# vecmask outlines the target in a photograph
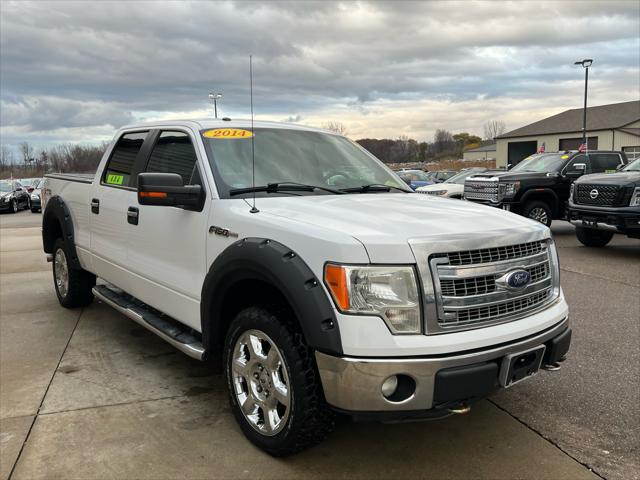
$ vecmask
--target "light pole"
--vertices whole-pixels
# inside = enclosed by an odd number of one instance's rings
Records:
[[[218,93],[212,93],[210,92],[208,96],[213,102],[214,108],[214,114],[216,119],[218,118],[217,113],[217,100],[222,98],[222,94]]]
[[[587,99],[588,79],[588,75],[589,67],[593,64],[593,59],[583,59],[582,61],[578,61],[574,62],[574,65],[581,65],[585,70],[585,83],[584,96],[583,119],[583,143],[588,151],[586,122],[587,114]]]

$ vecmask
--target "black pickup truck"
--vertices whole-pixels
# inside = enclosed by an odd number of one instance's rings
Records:
[[[615,233],[624,234],[631,238],[640,238],[640,158],[613,174],[596,174],[583,176],[572,185],[567,214],[569,221],[576,226],[576,235],[579,241],[586,246],[593,247],[603,247],[609,242]]]
[[[592,151],[585,153],[574,151],[566,151],[535,154],[525,159],[509,170],[492,170],[468,178],[465,182],[464,199],[504,209],[534,219],[550,227],[553,219],[567,218],[565,209],[572,183],[584,174],[612,172],[627,163],[626,155],[622,152],[612,151]]]

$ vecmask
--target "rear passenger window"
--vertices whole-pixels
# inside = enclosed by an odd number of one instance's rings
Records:
[[[159,137],[157,142],[152,151],[147,165],[146,172],[169,173],[176,173],[181,176],[185,185],[194,184],[195,177],[197,173],[196,165],[197,159],[193,145],[188,134],[176,131],[163,131]]]
[[[621,162],[618,154],[590,154],[589,156],[591,160],[592,168],[593,173],[599,173],[604,172],[610,170],[615,171],[617,167]]]
[[[113,151],[107,165],[103,179],[104,184],[116,186],[132,186],[131,177],[134,163],[148,133],[144,132],[126,133],[120,138]]]

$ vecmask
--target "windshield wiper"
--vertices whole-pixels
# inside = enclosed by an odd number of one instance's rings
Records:
[[[350,193],[356,193],[379,192],[388,192],[392,189],[398,190],[406,193],[410,192],[400,187],[382,184],[368,184],[357,187],[344,188],[340,189],[341,192]]]
[[[229,195],[232,196],[248,193],[258,192],[275,193],[283,191],[300,192],[312,192],[315,190],[320,190],[335,194],[343,194],[343,191],[321,186],[310,185],[293,182],[279,182],[275,183],[270,183],[266,185],[251,187],[237,188],[229,190]]]

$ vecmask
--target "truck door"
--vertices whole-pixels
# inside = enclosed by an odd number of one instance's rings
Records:
[[[193,211],[175,207],[140,205],[134,195],[126,206],[130,216],[129,233],[127,240],[127,265],[137,279],[128,292],[146,303],[199,330],[200,326],[200,298],[202,285],[207,271],[206,258],[207,220],[211,203],[207,200],[202,211]],[[192,135],[187,129],[168,129],[154,132],[147,158],[141,172],[177,173],[182,177],[185,185],[201,185],[205,190],[207,199],[211,197],[203,179]]]
[[[94,180],[94,189],[87,208],[90,208],[89,221],[91,236],[90,241],[94,270],[97,275],[123,289],[127,289],[131,281],[127,266],[127,239],[132,226],[127,221],[127,206],[136,202],[136,178],[135,169],[140,160],[143,145],[149,133],[148,130],[123,133],[116,143],[99,177]]]

